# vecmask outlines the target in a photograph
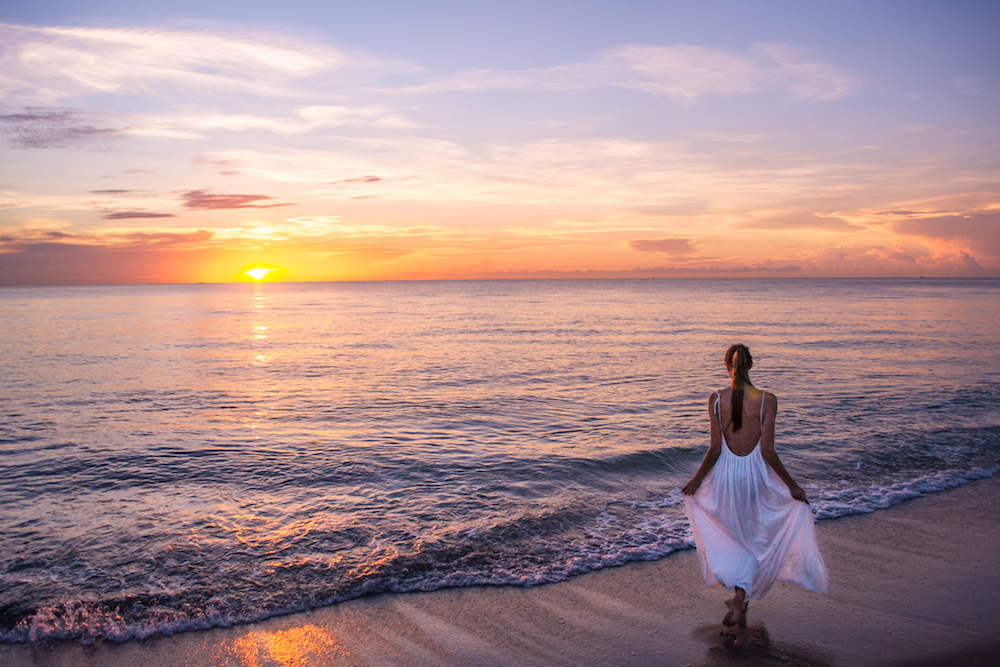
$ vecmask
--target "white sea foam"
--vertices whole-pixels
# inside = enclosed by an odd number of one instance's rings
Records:
[[[249,610],[242,613],[225,613],[211,609],[159,609],[148,617],[130,622],[119,613],[90,603],[76,602],[38,609],[28,623],[0,633],[0,641],[16,642],[74,638],[86,643],[101,639],[118,642],[186,631],[258,621],[273,615],[297,612],[313,606],[324,606],[379,591],[402,593],[479,585],[528,587],[565,580],[580,574],[635,561],[655,560],[694,545],[685,519],[677,514],[679,491],[673,490],[658,499],[635,501],[634,505],[653,511],[627,529],[614,534],[621,527],[613,516],[604,512],[590,533],[591,545],[571,545],[550,562],[513,568],[501,567],[483,571],[458,569],[438,575],[416,578],[403,573],[360,586],[349,595],[330,598],[311,605],[302,603],[271,611]],[[833,489],[815,485],[809,486],[814,514],[819,520],[885,509],[907,500],[950,489],[1000,472],[1000,466],[967,470],[948,470],[887,484]],[[614,542],[603,540],[614,535]]]
[[[866,513],[890,507],[906,500],[949,489],[966,484],[972,481],[994,476],[1000,469],[1000,465],[988,468],[975,468],[968,470],[953,469],[921,475],[911,479],[894,482],[890,484],[873,484],[866,486],[838,488],[825,488],[820,484],[812,500],[814,516],[818,519],[834,518],[851,514]]]

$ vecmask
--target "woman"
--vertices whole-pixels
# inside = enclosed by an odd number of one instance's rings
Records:
[[[774,429],[778,398],[753,386],[747,376],[753,362],[749,350],[744,344],[730,346],[725,355],[726,368],[732,380],[732,386],[711,394],[708,405],[711,427],[711,444],[696,474],[682,489],[704,577],[708,584],[722,583],[734,593],[722,622],[727,626],[745,627],[748,601],[761,599],[776,580],[794,582],[812,591],[825,592],[829,590],[829,580],[816,540],[812,515],[804,492],[784,468],[774,449]]]

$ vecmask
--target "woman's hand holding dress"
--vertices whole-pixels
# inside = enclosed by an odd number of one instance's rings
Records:
[[[694,495],[700,487],[701,481],[693,478],[682,487],[682,493],[685,495]]]
[[[802,489],[797,484],[793,484],[789,489],[791,493],[792,498],[799,501],[804,502],[808,504],[808,501],[806,495]]]

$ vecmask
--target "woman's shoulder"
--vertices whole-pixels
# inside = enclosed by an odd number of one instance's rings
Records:
[[[762,396],[761,400],[765,407],[771,407],[776,408],[778,403],[777,396],[773,393],[761,389]]]

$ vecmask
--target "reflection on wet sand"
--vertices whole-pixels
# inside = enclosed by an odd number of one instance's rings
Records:
[[[222,665],[237,664],[241,667],[306,667],[310,665],[330,665],[345,661],[351,655],[346,647],[328,630],[312,624],[283,631],[269,632],[250,632],[220,646],[213,662]]]
[[[827,667],[832,664],[829,657],[821,654],[812,649],[785,642],[772,641],[764,623],[754,624],[742,630],[724,629],[720,624],[715,623],[701,626],[691,632],[691,638],[709,646],[704,664],[707,667],[718,667],[734,665],[747,666],[760,666],[779,665],[799,667]]]

